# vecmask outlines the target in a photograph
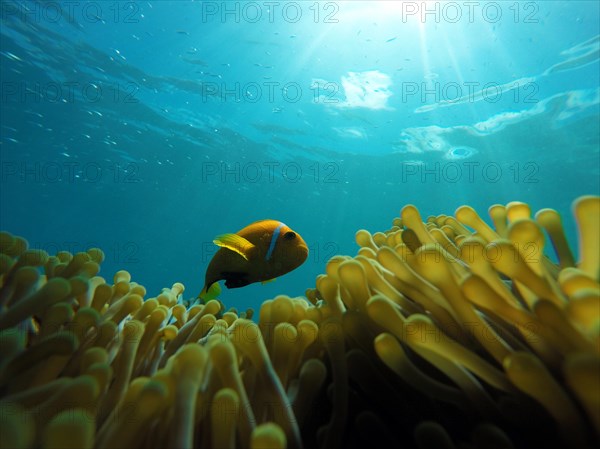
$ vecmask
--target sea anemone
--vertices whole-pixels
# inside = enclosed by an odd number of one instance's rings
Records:
[[[459,207],[454,216],[438,215],[423,220],[415,206],[405,206],[389,231],[373,233],[357,231],[358,255],[333,257],[304,298],[277,297],[262,304],[255,324],[251,310],[239,313],[216,300],[186,308],[184,285],[176,283],[151,299],[126,271],[116,272],[111,284],[98,275],[104,255],[97,247],[75,254],[62,251],[53,256],[29,247],[23,238],[0,232],[0,447],[5,448],[312,448],[409,447],[428,448],[595,447],[600,437],[600,197],[579,197],[573,206],[579,232],[579,263],[569,248],[558,212],[544,208],[533,217],[526,203],[490,206],[491,227],[469,206]],[[547,235],[558,261],[553,263],[544,250]]]

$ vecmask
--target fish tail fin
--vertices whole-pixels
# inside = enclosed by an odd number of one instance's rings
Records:
[[[198,301],[202,304],[206,303],[205,302],[204,298],[205,298],[207,293],[207,289],[206,286],[205,286],[198,295],[197,298]]]
[[[221,290],[220,286],[218,282],[213,282],[215,283],[205,285],[204,287],[198,296],[198,298],[202,304],[205,304],[209,301],[216,298],[221,294]]]

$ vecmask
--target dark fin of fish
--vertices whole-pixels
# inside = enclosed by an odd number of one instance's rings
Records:
[[[239,288],[250,284],[248,278],[248,274],[243,272],[222,272],[221,275],[225,280],[225,286],[229,289],[235,288]]]
[[[422,245],[422,243],[419,239],[416,233],[411,229],[405,229],[402,233],[401,237],[403,242],[413,253],[417,251]]]

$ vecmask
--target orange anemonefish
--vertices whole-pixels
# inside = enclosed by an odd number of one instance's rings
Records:
[[[218,281],[224,279],[227,288],[239,288],[252,283],[261,282],[265,283],[291,271],[298,267],[308,258],[308,248],[302,237],[283,223],[275,220],[260,220],[251,224],[234,234],[221,234],[212,241],[221,247],[212,258],[206,271],[204,288],[198,297],[207,301],[209,296],[216,296],[210,292],[219,293],[218,284],[211,288]]]

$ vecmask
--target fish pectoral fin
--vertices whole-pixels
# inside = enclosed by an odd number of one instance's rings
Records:
[[[275,282],[276,278],[272,278],[272,279],[265,280],[260,283],[263,285],[269,283]]]
[[[247,261],[250,251],[256,246],[250,242],[246,239],[236,234],[229,233],[217,236],[212,242],[218,246],[223,247],[233,251],[239,254]]]

